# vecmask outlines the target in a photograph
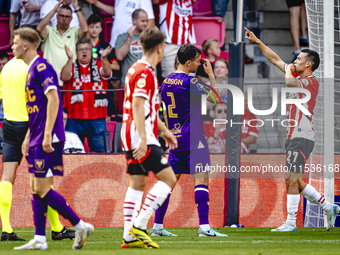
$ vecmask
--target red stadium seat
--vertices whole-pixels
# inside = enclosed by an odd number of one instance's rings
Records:
[[[1,33],[0,40],[0,51],[6,50],[11,48],[10,44],[9,43],[10,36],[9,23],[9,18],[7,17],[0,17],[0,29]]]
[[[110,133],[110,151],[112,151],[112,146],[115,132],[115,128],[117,123],[116,121],[107,121],[106,123],[106,127],[107,129]]]
[[[111,34],[113,22],[113,18],[112,17],[108,17],[103,20],[103,32],[104,40],[108,43],[110,43],[111,38]]]
[[[212,1],[210,0],[197,0],[193,6],[193,16],[208,16],[213,14],[212,3]]]
[[[196,42],[195,46],[201,49],[202,49],[202,44],[205,40],[213,38],[218,40],[219,42],[219,46],[222,48],[225,42],[225,22],[223,18],[219,17],[193,17],[193,24],[195,31],[196,38]]]

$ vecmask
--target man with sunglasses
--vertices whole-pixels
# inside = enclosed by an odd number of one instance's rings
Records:
[[[74,57],[73,61],[75,61],[76,53],[75,46],[78,40],[84,38],[88,32],[88,28],[87,23],[84,17],[80,11],[78,7],[78,0],[72,0],[72,4],[74,8],[78,18],[80,26],[78,27],[69,27],[72,20],[72,9],[68,5],[64,5],[60,6],[65,0],[60,0],[55,6],[53,10],[44,18],[40,22],[37,27],[37,30],[43,39],[44,46],[44,58],[50,62],[57,73],[59,77],[62,68],[68,60],[68,57],[65,52],[65,44],[72,52]],[[57,12],[57,26],[51,26],[50,21]],[[59,86],[63,85],[62,81],[59,78]]]

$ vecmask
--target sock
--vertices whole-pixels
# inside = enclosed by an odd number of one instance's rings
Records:
[[[34,238],[34,240],[40,243],[42,243],[46,242],[46,236],[39,235],[35,235]]]
[[[79,224],[80,219],[75,213],[70,206],[69,206],[64,198],[54,190],[50,189],[46,196],[45,195],[48,205],[51,207],[55,210],[66,219],[68,219],[74,227],[78,222]]]
[[[32,206],[33,210],[34,217],[35,231],[35,235],[38,236],[45,236],[46,220],[47,207],[47,203],[46,196],[43,198],[36,194],[33,194]]]
[[[317,192],[315,188],[308,184],[307,185],[304,190],[299,193],[305,197],[305,198],[311,202],[315,203],[320,207],[326,212],[328,212],[332,210],[332,204],[331,204],[322,196]]]
[[[13,187],[12,183],[5,181],[1,181],[0,184],[0,216],[2,224],[2,231],[5,232],[10,233],[14,232],[10,224],[10,214],[12,199],[12,187]]]
[[[74,226],[74,227],[77,233],[79,233],[85,229],[85,223],[81,220],[75,225]]]
[[[287,219],[287,223],[288,223],[293,226],[296,226],[296,219],[298,208],[299,203],[300,199],[300,194],[287,194],[287,213],[288,211]]]
[[[137,216],[140,209],[141,203],[142,201],[143,191],[134,190],[130,186],[127,191],[125,196],[123,214],[124,212],[124,230],[123,237],[127,242],[131,241],[136,240],[133,236],[128,233],[129,228],[130,228]]]
[[[163,203],[155,212],[155,217],[154,226],[153,228],[157,230],[163,229],[163,223],[164,217],[166,213],[169,204],[170,196],[172,194],[169,194],[165,201]]]
[[[171,192],[171,188],[165,183],[161,181],[158,181],[153,187],[148,194],[142,207],[141,211],[135,221],[134,224],[135,227],[145,230],[147,226],[148,221],[154,211],[158,209],[159,206],[163,204],[163,203]]]
[[[64,227],[63,226],[60,222],[58,212],[54,210],[54,209],[49,206],[48,205],[47,215],[50,222],[51,228],[52,231],[56,232],[60,232],[62,231]],[[50,187],[53,189],[53,186]]]
[[[195,201],[197,208],[199,219],[199,223],[202,230],[205,231],[209,230],[210,228],[209,224],[209,193],[208,186],[206,185],[200,184],[202,185],[196,185],[195,188]],[[207,226],[208,224],[209,228],[207,229],[206,224]]]

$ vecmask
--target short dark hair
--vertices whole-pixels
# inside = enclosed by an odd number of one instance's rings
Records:
[[[0,54],[0,60],[5,59],[3,58],[7,58],[9,60],[10,59],[9,56],[6,51],[1,51]]]
[[[88,26],[92,24],[100,23],[102,26],[102,20],[98,15],[94,14],[92,14],[87,20],[87,22]]]
[[[134,19],[138,19],[139,17],[139,13],[142,11],[146,13],[147,15],[146,11],[145,11],[142,9],[136,9],[132,14],[132,18]]]
[[[79,39],[76,44],[76,50],[78,50],[78,46],[81,44],[89,44],[92,48],[92,44],[90,40],[86,38],[81,38],[83,39]]]
[[[63,5],[59,7],[70,11],[71,11],[72,14],[72,10],[69,5]]]
[[[307,57],[306,55],[307,61],[311,61],[312,65],[312,71],[314,71],[318,68],[320,63],[320,59],[319,55],[316,51],[309,49],[302,49],[304,50],[300,50],[302,51],[300,52],[307,53]]]
[[[180,47],[177,53],[177,56],[180,64],[184,65],[187,61],[194,61],[198,55],[201,55],[201,50],[191,44],[185,44]]]
[[[152,51],[156,48],[155,47],[164,42],[165,37],[166,38],[165,34],[158,29],[156,28],[148,28],[142,32],[140,36],[140,40],[142,45],[142,47],[145,52]]]
[[[65,108],[63,108],[63,112],[67,114],[68,114],[68,110]]]

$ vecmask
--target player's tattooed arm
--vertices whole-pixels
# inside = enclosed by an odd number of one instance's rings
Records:
[[[29,142],[30,130],[29,128],[26,134],[25,138],[22,144],[22,153],[24,156],[28,156],[29,146]]]
[[[138,133],[140,137],[137,147],[133,152],[133,157],[138,160],[144,157],[147,151],[147,143],[145,127],[145,118],[144,103],[146,99],[143,97],[133,97],[132,104],[132,110],[136,127]]]
[[[166,143],[166,147],[167,147],[171,150],[177,148],[178,146],[177,140],[176,138],[168,129],[160,119],[159,117],[158,120],[158,128],[162,135],[162,136]]]
[[[291,64],[287,66],[285,76],[285,82],[288,88],[289,87],[295,87],[299,88],[301,87],[300,82],[296,79],[295,78],[292,73],[296,71],[296,68],[294,64]]]
[[[285,72],[284,68],[285,64],[279,56],[262,42],[261,40],[256,37],[254,33],[249,30],[245,27],[246,32],[244,37],[252,42],[256,43],[263,53],[266,58],[273,64],[277,66],[282,72]]]
[[[209,60],[204,58],[202,59],[203,65],[203,67],[205,72],[208,76],[209,78],[210,84],[214,89],[216,84],[215,76],[213,72],[211,64]],[[209,101],[215,103],[213,102],[219,101],[218,95],[214,94],[216,93],[212,93],[210,94],[214,97],[213,99],[210,95],[207,99]]]

